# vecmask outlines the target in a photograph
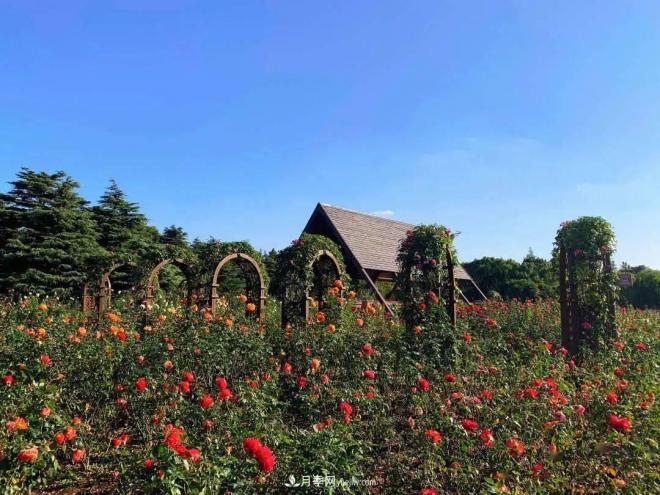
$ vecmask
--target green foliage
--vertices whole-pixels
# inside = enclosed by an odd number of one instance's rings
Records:
[[[145,258],[154,258],[154,252],[159,251],[159,235],[157,229],[148,225],[146,216],[141,213],[137,204],[128,201],[125,194],[113,180],[110,185],[100,199],[98,205],[91,208],[93,218],[96,224],[99,235],[99,243],[109,254],[104,264],[106,268],[118,262],[135,261]],[[112,271],[112,288],[116,292],[130,289],[140,282],[140,276],[144,275],[138,270],[125,266]]]
[[[485,257],[461,264],[466,270],[485,294],[490,295],[496,293],[506,299],[531,299],[552,297],[556,294],[558,282],[557,271],[553,266],[552,262],[536,256],[530,251],[521,263],[514,260],[491,257]]]
[[[207,241],[194,240],[192,249],[199,261],[195,267],[195,277],[197,286],[201,288],[210,287],[214,271],[219,262],[228,255],[235,253],[244,253],[251,257],[257,264],[263,278],[265,287],[269,286],[269,274],[263,262],[261,253],[252,247],[247,241],[231,242],[223,242],[212,238]],[[240,294],[246,294],[251,302],[256,303],[259,297],[259,277],[251,264],[247,261],[238,259],[226,264],[221,271],[218,278],[218,292],[222,295],[231,297]]]
[[[447,262],[447,252],[452,258],[454,263],[457,263],[455,250],[453,244],[454,236],[445,226],[429,225],[421,225],[414,228],[401,243],[397,259],[399,270],[397,277],[397,283],[402,300],[401,316],[407,329],[409,347],[408,351],[414,355],[421,353],[431,356],[440,366],[452,363],[454,358],[455,342],[454,330],[451,325],[446,305],[449,294],[448,290],[455,291],[453,287],[447,288],[449,277]]]
[[[62,171],[54,173],[36,172],[23,168],[18,174],[9,193],[0,194],[0,291],[14,289],[19,293],[52,291],[69,292],[81,286],[95,266],[100,265],[107,253],[98,245],[96,226],[84,200],[75,192],[79,185]]]
[[[267,272],[270,280],[272,281],[275,275],[277,265],[277,261],[278,251],[274,249],[269,250],[271,251],[261,253],[263,262]],[[269,292],[272,293],[272,288],[269,288]]]
[[[340,266],[340,278],[344,286],[349,282],[340,248],[331,240],[321,235],[303,234],[300,239],[295,240],[291,245],[278,253],[271,285],[271,291],[282,303],[282,311],[291,325],[298,326],[304,324],[304,309],[307,294],[323,299],[325,290],[332,285],[337,275],[331,265],[324,264],[321,258],[314,268],[310,270],[310,265],[319,251],[326,250],[333,254]],[[335,322],[337,315],[332,315],[329,320]]]
[[[168,245],[187,246],[188,244],[187,235],[183,228],[173,225],[165,228],[162,233],[160,237],[160,243]]]
[[[660,309],[660,270],[653,270],[645,267],[634,275],[634,282],[633,286],[622,290],[622,297],[630,304],[638,308],[653,308]]]
[[[128,201],[125,194],[113,179],[105,192],[101,197],[97,205],[91,208],[93,218],[96,223],[99,234],[99,244],[118,260],[146,251],[149,247],[158,242],[158,234],[156,229],[148,225],[146,216],[141,213],[137,204]]]
[[[579,349],[581,341],[586,341],[593,347],[599,346],[604,347],[616,336],[616,324],[614,318],[614,306],[617,299],[618,287],[617,276],[611,265],[610,259],[615,247],[615,235],[609,223],[601,217],[581,217],[576,220],[563,223],[557,233],[555,243],[557,251],[566,253],[567,274],[565,282],[568,292],[567,310],[569,319],[577,321],[581,328],[578,336],[572,335],[574,350]]]

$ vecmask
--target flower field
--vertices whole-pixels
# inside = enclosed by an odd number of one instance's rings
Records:
[[[121,297],[100,321],[85,321],[77,309],[54,300],[23,299],[20,303],[0,303],[0,493],[88,493],[94,491],[125,493],[362,493],[385,494],[497,493],[658,493],[658,378],[660,313],[651,311],[617,310],[618,338],[607,352],[587,353],[576,363],[560,348],[559,307],[552,301],[496,303],[459,307],[454,365],[439,365],[434,331],[418,327],[413,346],[404,326],[375,307],[332,293],[328,307],[312,311],[312,321],[306,327],[281,329],[277,304],[268,300],[265,322],[254,322],[243,298],[231,299],[215,319],[202,310],[191,310],[161,301],[148,311]]]

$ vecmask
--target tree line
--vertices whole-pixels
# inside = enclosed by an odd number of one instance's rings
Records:
[[[218,241],[214,239],[189,241],[186,232],[180,227],[172,225],[160,231],[149,223],[137,204],[129,200],[117,184],[112,180],[96,204],[92,205],[78,193],[79,184],[64,172],[49,173],[22,168],[10,185],[10,191],[0,194],[0,293],[24,294],[29,292],[73,294],[87,281],[96,279],[100,271],[114,261],[141,258],[157,258],[164,248],[175,246],[179,249],[202,252]],[[462,264],[488,297],[531,299],[557,296],[558,272],[556,260],[540,258],[530,251],[522,262],[494,257],[485,257]],[[640,307],[660,307],[660,271],[642,267],[630,267],[624,264],[621,268],[634,274],[635,285],[622,291],[622,301]],[[223,273],[222,290],[236,293],[244,288],[244,277],[238,268],[230,264]],[[176,286],[182,277],[174,270],[164,270],[162,284]],[[116,287],[128,287],[135,282],[128,272],[116,273]],[[277,250],[262,254],[268,272],[273,272]]]

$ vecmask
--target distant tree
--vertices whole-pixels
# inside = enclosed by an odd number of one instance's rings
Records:
[[[188,246],[188,237],[186,232],[180,227],[173,225],[165,228],[162,233],[160,237],[160,242],[163,244],[169,245]]]
[[[481,258],[462,264],[485,294],[508,299],[516,298],[521,299],[534,299],[540,297],[551,297],[554,293],[558,284],[558,278],[552,262],[536,256],[531,249],[521,263],[511,259],[488,257]]]
[[[625,262],[622,262],[621,266],[620,271],[627,272],[635,274],[640,272],[648,268],[644,265],[633,266]]]
[[[484,257],[463,264],[463,266],[483,292],[487,294],[495,292],[505,298],[510,298],[508,286],[509,281],[518,277],[520,264],[514,260],[491,257]]]
[[[640,308],[653,308],[660,309],[660,270],[654,270],[646,268],[635,274],[633,286],[622,291],[625,300],[634,306]]]
[[[277,267],[277,259],[278,251],[274,249],[269,250],[271,251],[262,254],[262,258],[267,271],[269,275],[271,282],[275,276],[275,274]]]
[[[551,261],[535,256],[531,248],[528,254],[520,265],[521,279],[530,281],[536,288],[534,296],[529,296],[530,299],[541,297],[550,297],[555,294],[558,286],[558,276]]]
[[[159,235],[156,228],[148,226],[146,216],[141,213],[137,204],[128,201],[125,194],[113,179],[96,206],[92,208],[93,217],[96,223],[99,234],[99,244],[111,253],[117,258],[137,256],[157,243]]]
[[[61,171],[52,174],[37,172],[24,168],[19,171],[10,191],[0,195],[0,290],[15,288],[18,292],[55,290],[65,292],[77,289],[83,284],[92,266],[100,262],[107,254],[98,243],[95,223],[84,199],[77,194],[78,183]]]

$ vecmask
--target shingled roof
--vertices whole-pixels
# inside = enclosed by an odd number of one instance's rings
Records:
[[[319,203],[303,232],[315,233],[314,223],[319,220],[318,216],[325,216],[334,227],[339,237],[338,241],[344,248],[350,252],[363,269],[395,273],[399,270],[396,260],[400,242],[406,235],[407,231],[412,230],[415,226],[411,224],[324,204]],[[455,275],[457,279],[472,280],[468,273],[458,265],[455,269]]]

